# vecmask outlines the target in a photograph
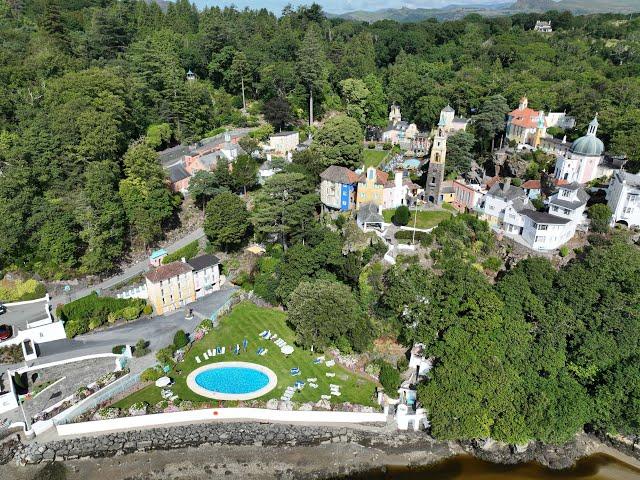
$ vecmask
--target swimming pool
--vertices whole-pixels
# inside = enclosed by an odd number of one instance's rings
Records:
[[[273,389],[277,384],[277,377],[273,371],[261,365],[244,362],[219,362],[201,367],[191,372],[187,378],[187,386],[196,393],[205,397],[224,400],[246,400],[260,397]]]

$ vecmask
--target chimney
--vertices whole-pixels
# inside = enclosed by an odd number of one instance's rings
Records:
[[[395,184],[395,188],[399,189],[402,187],[403,181],[403,171],[401,170],[396,170],[395,173],[394,180]]]
[[[505,179],[503,187],[503,191],[506,192],[508,191],[511,185],[511,179],[510,177]]]

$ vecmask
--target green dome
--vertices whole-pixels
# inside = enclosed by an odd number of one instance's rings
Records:
[[[572,145],[570,149],[571,152],[576,154],[588,156],[599,156],[603,154],[605,148],[603,142],[598,138],[594,135],[585,135],[585,136],[578,138]]]

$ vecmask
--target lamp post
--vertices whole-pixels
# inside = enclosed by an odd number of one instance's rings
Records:
[[[417,221],[417,217],[418,205],[417,199],[416,198],[415,203],[414,222],[412,240],[412,244],[415,245],[415,237]]]

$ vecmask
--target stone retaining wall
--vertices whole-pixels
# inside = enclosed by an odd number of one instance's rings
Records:
[[[85,457],[107,457],[121,454],[155,449],[166,450],[207,444],[258,446],[282,446],[287,445],[312,446],[329,443],[354,442],[367,446],[379,444],[390,448],[429,443],[429,438],[425,434],[399,433],[395,432],[391,434],[369,426],[361,429],[323,426],[300,426],[280,424],[245,423],[241,424],[233,422],[186,425],[162,428],[106,434],[95,436],[54,441],[42,444],[35,442],[25,446],[14,456],[18,462],[24,464],[36,464],[43,461],[75,459]]]

